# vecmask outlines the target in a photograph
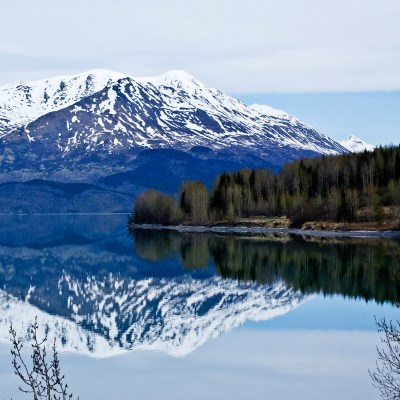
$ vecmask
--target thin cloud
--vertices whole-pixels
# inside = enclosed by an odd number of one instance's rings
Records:
[[[142,2],[122,0],[116,1],[72,0],[67,3],[55,3],[49,0],[27,2],[22,9],[16,2],[6,2],[1,9],[5,17],[0,28],[0,56],[2,63],[0,74],[0,85],[12,80],[28,80],[46,76],[49,70],[59,74],[78,72],[92,68],[108,68],[136,76],[146,76],[178,68],[185,69],[209,85],[234,93],[265,92],[296,92],[392,90],[400,90],[400,78],[398,72],[400,65],[400,25],[397,17],[400,13],[400,2],[396,0],[361,0],[326,2],[314,0],[298,0],[266,1],[250,0],[243,2],[205,0],[189,4],[182,0]]]

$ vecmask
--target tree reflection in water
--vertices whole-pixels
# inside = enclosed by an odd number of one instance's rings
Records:
[[[380,302],[398,303],[400,292],[400,243],[394,240],[362,239],[317,239],[286,235],[242,237],[238,236],[157,231],[136,230],[132,233],[138,255],[148,260],[179,256],[183,265],[187,268],[200,268],[213,263],[218,274],[227,278],[256,281],[260,283],[270,283],[282,278],[288,285],[305,293],[322,293],[326,295],[336,294]],[[383,399],[390,400],[400,400],[400,321],[393,322],[382,319],[375,322],[381,335],[381,347],[377,347],[378,358],[375,371],[369,371],[374,386],[378,388]]]
[[[381,239],[317,238],[283,235],[254,236],[218,235],[207,233],[182,233],[174,231],[135,230],[131,232],[138,256],[150,261],[158,261],[163,259],[179,257],[183,266],[189,269],[202,268],[212,264],[221,277],[255,281],[259,283],[272,283],[280,279],[284,280],[286,284],[305,293],[321,293],[325,295],[339,294],[350,297],[381,302],[395,302],[399,297],[399,286],[393,278],[397,271],[396,254],[400,247],[400,241]]]

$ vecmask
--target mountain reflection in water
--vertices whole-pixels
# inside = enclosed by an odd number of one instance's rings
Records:
[[[292,310],[314,293],[339,294],[371,300],[394,302],[398,297],[398,287],[393,279],[397,266],[394,254],[399,245],[397,241],[379,240],[320,240],[286,236],[272,237],[246,237],[136,230],[129,237],[126,226],[127,216],[60,216],[2,217],[0,228],[0,341],[7,341],[9,324],[12,320],[15,327],[23,336],[29,322],[37,315],[42,330],[56,336],[60,348],[98,356],[107,356],[131,349],[161,350],[173,355],[186,355],[211,338],[242,324],[247,320],[265,320]]]

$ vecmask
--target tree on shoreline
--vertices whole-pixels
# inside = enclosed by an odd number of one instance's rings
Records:
[[[181,223],[205,225],[217,221],[231,222],[238,218],[257,216],[276,217],[284,215],[290,218],[294,224],[300,225],[307,221],[376,222],[380,224],[386,219],[400,221],[400,146],[384,148],[380,147],[371,152],[356,153],[316,158],[306,158],[286,164],[279,173],[275,174],[270,170],[260,169],[253,170],[247,169],[229,173],[223,173],[216,177],[213,189],[209,192],[201,181],[184,181],[179,191],[179,200],[154,190],[147,191],[138,196],[134,207],[132,222],[143,223],[177,224]]]
[[[186,181],[182,183],[179,192],[180,204],[180,208],[187,220],[194,224],[206,224],[209,220],[209,194],[205,185],[205,184],[200,181]]]
[[[175,200],[173,196],[163,194],[155,190],[150,189],[140,194],[137,198],[134,206],[134,210],[133,214],[135,223],[143,223],[154,224],[171,225],[180,222],[182,218],[182,212]]]

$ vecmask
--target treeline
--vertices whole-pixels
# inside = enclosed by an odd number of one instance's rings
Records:
[[[192,224],[207,224],[222,221],[233,221],[239,218],[257,216],[288,216],[293,222],[316,221],[339,221],[348,222],[381,221],[386,218],[399,218],[398,214],[400,203],[400,147],[380,147],[371,152],[303,159],[286,164],[278,174],[266,169],[251,170],[247,169],[231,173],[223,173],[216,178],[213,189],[209,192],[201,181],[186,181],[181,185],[178,198],[166,195],[154,190],[149,190],[139,195],[135,203],[132,219],[136,223],[154,223],[166,225],[183,223]]]

